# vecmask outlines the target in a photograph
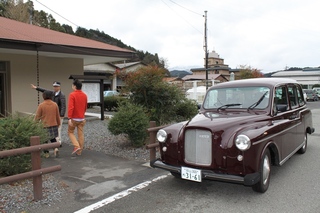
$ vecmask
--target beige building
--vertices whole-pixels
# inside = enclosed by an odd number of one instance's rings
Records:
[[[104,90],[120,90],[123,86],[124,88],[125,84],[122,80],[117,74],[118,71],[133,72],[142,67],[148,66],[147,65],[139,61],[140,62],[119,63],[115,64],[109,63],[98,64],[88,65],[84,66],[84,73],[85,75],[96,76],[106,76],[107,78],[104,82]]]
[[[71,91],[71,85],[72,81],[69,79],[70,75],[84,75],[84,65],[105,63],[117,61],[122,61],[133,58],[135,53],[130,50],[125,49],[104,43],[67,34],[31,25],[0,17],[0,112],[1,116],[16,112],[29,112],[33,113],[37,108],[38,103],[43,101],[41,95],[31,88],[30,83],[51,89],[53,81],[60,81],[62,90],[67,96]]]
[[[219,56],[219,54],[214,51],[213,51],[208,54],[208,74],[218,74],[222,75],[227,79],[231,78],[230,77],[230,69],[228,65],[224,64],[224,59]],[[193,75],[203,75],[205,81],[206,72],[205,68],[195,68],[190,70],[195,74]],[[205,65],[205,60],[204,63]]]

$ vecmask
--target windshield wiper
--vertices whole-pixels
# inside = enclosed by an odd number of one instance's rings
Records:
[[[226,104],[221,106],[217,108],[217,112],[218,111],[222,109],[226,109],[226,108],[234,106],[238,106],[243,105],[239,103],[235,103],[233,104]]]
[[[268,92],[268,91],[264,93],[257,102],[253,103],[252,105],[247,108],[247,111],[250,111],[248,110],[253,109],[261,103],[265,97]]]

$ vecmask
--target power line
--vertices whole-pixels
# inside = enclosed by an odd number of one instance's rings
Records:
[[[203,16],[203,14],[198,13],[187,8],[171,0],[168,0],[175,4],[181,7],[186,10],[188,10],[188,11],[198,15]]]
[[[168,7],[177,15],[181,18],[193,28],[201,34],[203,34],[202,32],[195,27],[183,17],[178,13],[164,1],[162,0],[161,1]],[[178,4],[170,0],[172,2],[178,5]],[[195,13],[199,15],[201,14]],[[184,9],[186,9],[185,7]],[[203,16],[202,14],[201,16]]]
[[[80,26],[76,24],[63,16],[56,12],[51,9],[47,6],[37,0],[34,0],[43,6],[51,11],[65,20],[69,22],[75,26],[78,27]]]

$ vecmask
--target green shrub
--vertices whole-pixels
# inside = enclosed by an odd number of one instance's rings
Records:
[[[175,121],[178,122],[179,122],[193,118],[198,112],[198,107],[196,101],[187,99],[186,99],[177,103],[175,107],[176,117]]]
[[[20,117],[17,115],[13,115],[6,118],[1,119],[0,126],[0,151],[14,149],[23,147],[30,146],[30,136],[40,136],[41,143],[47,141],[47,131],[43,129],[43,125],[34,121],[32,116]],[[7,157],[0,159],[0,175],[12,175],[25,172],[30,171],[31,167],[31,154],[25,154],[23,155]]]
[[[108,97],[104,97],[104,108],[108,110],[109,111],[117,111],[120,104],[126,101],[127,101],[127,99],[123,97],[119,96],[106,96]]]
[[[149,121],[144,111],[143,107],[128,102],[120,105],[117,112],[110,121],[108,125],[108,128],[112,134],[117,135],[122,133],[127,134],[129,139],[134,147],[141,147],[144,143],[147,135],[146,129],[148,128]]]

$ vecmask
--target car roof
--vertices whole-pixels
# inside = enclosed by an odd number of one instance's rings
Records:
[[[229,87],[248,86],[263,86],[272,87],[276,86],[280,84],[295,84],[299,83],[295,80],[287,78],[253,78],[249,79],[237,80],[221,83],[213,86],[210,88],[222,88]]]

